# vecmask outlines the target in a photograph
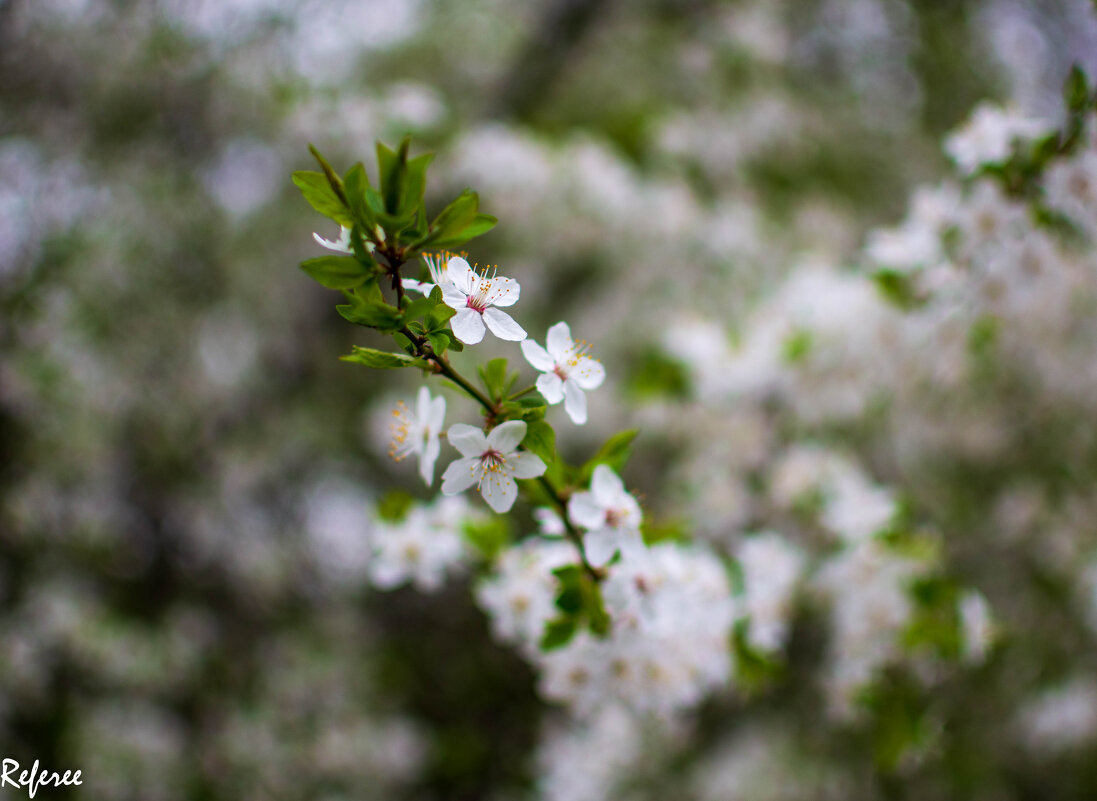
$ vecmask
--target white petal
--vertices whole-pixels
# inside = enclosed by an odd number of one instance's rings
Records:
[[[464,491],[477,484],[483,471],[480,458],[462,458],[454,461],[448,466],[442,477],[442,493],[446,495],[453,495]]]
[[[443,302],[449,307],[459,311],[468,307],[468,295],[455,285],[450,283],[442,284]]]
[[[447,433],[447,437],[450,442],[464,457],[479,458],[490,448],[488,439],[482,430],[471,425],[458,423],[451,426]]]
[[[492,332],[501,339],[509,341],[520,341],[525,339],[527,335],[526,331],[508,314],[490,306],[483,312],[483,321]]]
[[[564,390],[562,378],[550,371],[539,376],[536,382],[537,389],[545,399],[548,404],[552,405],[560,403],[564,398]]]
[[[426,441],[422,455],[420,456],[419,473],[428,487],[432,485],[435,465],[437,459],[440,453],[440,441],[436,433],[432,432]]]
[[[344,226],[340,226],[340,236],[338,240],[327,240],[316,233],[312,234],[316,242],[327,249],[342,253],[353,254],[353,249],[350,243],[351,230]]]
[[[583,391],[574,381],[570,379],[564,383],[565,401],[565,408],[568,414],[576,425],[583,425],[587,420],[587,407],[585,395]]]
[[[593,390],[600,386],[605,378],[605,370],[601,363],[589,357],[581,357],[569,373],[569,381],[574,381],[582,390]]]
[[[430,390],[425,386],[421,386],[417,392],[416,405],[416,413],[417,421],[420,426],[426,426],[428,422],[431,399]]]
[[[606,507],[596,501],[592,493],[583,491],[574,494],[569,501],[567,510],[569,519],[575,524],[584,528],[594,530],[604,527]]]
[[[567,356],[568,352],[573,346],[573,342],[568,324],[561,321],[554,325],[548,330],[547,337],[547,350],[557,361],[562,360]]]
[[[606,528],[588,532],[583,539],[584,551],[588,561],[592,566],[601,567],[610,561],[619,547],[619,535],[611,529]]]
[[[608,465],[600,464],[595,467],[592,475],[591,490],[594,497],[605,506],[613,506],[617,504],[621,495],[626,494],[623,483],[617,474]]]
[[[401,278],[401,284],[405,290],[418,292],[428,297],[435,287],[434,283],[420,282],[417,280],[409,278]]]
[[[520,294],[520,284],[513,279],[500,276],[484,279],[481,287],[485,292],[486,300],[488,304],[499,307],[509,307],[518,301]]]
[[[523,420],[505,422],[491,430],[486,439],[488,448],[493,449],[503,454],[509,454],[515,450],[526,435],[527,425]]]
[[[513,477],[520,479],[528,479],[535,478],[544,474],[547,468],[542,459],[535,454],[528,452],[519,452],[507,460],[512,469]]]
[[[383,590],[393,589],[407,579],[407,573],[404,565],[396,563],[390,558],[375,558],[369,563],[368,570],[371,583],[376,587]]]
[[[439,396],[432,399],[429,412],[425,422],[428,429],[433,433],[439,433],[443,430],[446,408],[446,401],[444,397]]]
[[[482,341],[485,331],[484,319],[481,314],[470,308],[460,308],[451,320],[451,328],[457,339],[466,344],[476,344]]]
[[[543,372],[552,370],[555,366],[555,361],[546,350],[535,341],[531,339],[527,339],[521,342],[521,347],[523,354],[531,366]]]
[[[646,554],[646,546],[639,531],[633,530],[628,531],[620,531],[618,541],[623,560],[631,560],[642,559]]]
[[[446,265],[446,277],[447,281],[455,285],[455,287],[466,295],[472,294],[472,280],[476,277],[467,261],[463,257],[456,256],[449,259]]]
[[[517,497],[517,485],[513,478],[501,472],[493,471],[486,471],[480,484],[481,494],[490,507],[497,513],[504,513],[510,510]]]

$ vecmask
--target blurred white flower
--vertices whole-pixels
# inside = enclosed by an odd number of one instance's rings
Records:
[[[468,506],[461,498],[443,498],[428,506],[413,506],[401,522],[375,521],[370,537],[371,557],[368,567],[371,583],[381,589],[390,589],[409,581],[422,592],[434,592],[441,588],[447,572],[459,563],[464,553],[460,527],[468,515]]]
[[[968,121],[945,140],[945,151],[964,174],[975,173],[983,164],[997,164],[1008,160],[1012,154],[1014,142],[1030,140],[1045,132],[1049,126],[1045,121],[1024,116],[1016,109],[1000,107],[990,103],[983,103],[976,107]]]
[[[588,559],[593,566],[604,566],[620,548],[623,556],[633,557],[643,552],[644,548],[640,528],[642,517],[640,506],[635,499],[625,488],[619,476],[607,465],[601,464],[594,468],[590,491],[575,492],[568,504],[568,516],[573,523],[588,530],[584,538],[584,548]]]
[[[411,412],[402,400],[393,411],[394,419],[391,424],[392,441],[389,454],[394,460],[400,461],[412,454],[419,456],[419,473],[428,486],[432,485],[435,464],[440,452],[439,437],[443,428],[446,409],[445,397],[432,397],[428,388],[424,386],[418,390],[415,412]]]

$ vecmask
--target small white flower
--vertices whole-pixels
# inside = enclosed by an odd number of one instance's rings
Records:
[[[323,247],[336,252],[347,254],[353,254],[353,249],[351,243],[351,229],[345,226],[340,226],[340,237],[336,240],[328,240],[322,237],[317,233],[313,233],[314,240]]]
[[[536,387],[548,403],[554,405],[564,401],[567,412],[575,424],[584,424],[587,419],[587,406],[584,390],[593,390],[600,386],[605,378],[605,370],[599,362],[589,355],[589,344],[572,339],[568,325],[560,321],[549,329],[547,335],[547,350],[529,338],[521,343],[522,352],[532,366],[543,373],[537,380]]]
[[[640,530],[642,515],[639,505],[633,496],[626,491],[621,480],[609,466],[602,464],[595,467],[591,483],[591,490],[575,493],[568,503],[568,517],[575,524],[588,530],[584,538],[584,547],[588,561],[595,566],[605,565],[619,548],[625,556],[634,556],[642,552],[644,546]]]
[[[491,508],[500,514],[510,510],[517,497],[516,479],[529,479],[542,475],[546,469],[544,462],[533,453],[516,451],[526,433],[527,425],[521,421],[508,421],[496,427],[488,434],[471,425],[457,424],[451,426],[447,434],[449,441],[465,457],[452,462],[443,475],[442,492],[447,495],[457,494],[475,485]]]
[[[441,284],[444,303],[457,311],[451,322],[453,333],[464,344],[477,344],[483,339],[485,327],[502,340],[521,341],[527,337],[525,330],[506,313],[497,308],[511,306],[519,299],[520,289],[518,282],[506,277],[476,273],[463,257],[452,257],[446,264],[446,276],[449,282]]]
[[[446,408],[445,397],[432,397],[427,387],[421,387],[417,395],[416,408],[413,414],[402,400],[393,411],[394,419],[391,426],[392,440],[389,455],[398,462],[412,454],[419,455],[419,473],[428,486],[432,485],[435,464],[440,452],[439,436],[443,427]]]

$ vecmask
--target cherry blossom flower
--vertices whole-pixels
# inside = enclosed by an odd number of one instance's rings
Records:
[[[432,485],[435,464],[440,452],[439,436],[443,427],[446,408],[445,397],[432,397],[427,387],[421,387],[418,392],[415,411],[411,412],[405,403],[400,402],[393,411],[394,419],[391,426],[392,440],[389,454],[394,460],[400,461],[412,454],[419,456],[419,473],[428,486]]]
[[[625,490],[623,483],[614,471],[606,465],[602,464],[594,468],[590,491],[575,492],[568,504],[568,517],[575,524],[588,530],[583,540],[586,556],[593,566],[604,566],[620,548],[623,556],[633,557],[642,553],[644,548],[640,527],[642,515],[639,505],[633,496]]]
[[[313,232],[313,237],[318,244],[327,249],[337,252],[347,254],[353,254],[353,249],[351,243],[351,229],[345,226],[340,226],[340,235],[338,239],[334,240],[329,240],[322,237],[317,233]]]
[[[447,434],[449,441],[465,457],[452,462],[443,475],[442,492],[447,495],[457,494],[475,485],[491,508],[499,514],[509,511],[517,497],[516,479],[529,479],[542,475],[547,468],[543,461],[533,453],[516,451],[526,433],[527,425],[521,421],[508,421],[494,428],[486,435],[480,429],[470,425],[458,424],[451,426]]]
[[[522,351],[528,362],[536,369],[542,371],[536,382],[537,389],[549,404],[555,405],[564,400],[567,413],[576,424],[584,424],[587,419],[587,406],[584,390],[593,390],[600,386],[605,378],[605,370],[599,362],[589,355],[589,345],[582,341],[573,340],[566,322],[558,322],[547,331],[547,348],[542,347],[534,341],[527,339],[521,343]]]
[[[441,284],[444,302],[457,312],[451,322],[453,333],[464,344],[477,344],[483,339],[485,327],[498,337],[508,341],[520,341],[526,339],[527,333],[511,316],[497,308],[511,306],[519,299],[520,289],[517,281],[502,276],[476,273],[464,258],[458,256],[449,259],[446,265],[447,283]]]

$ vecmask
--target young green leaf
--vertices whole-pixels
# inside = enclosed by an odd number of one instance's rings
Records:
[[[489,361],[485,366],[479,368],[480,377],[491,398],[498,399],[503,397],[506,379],[507,360],[503,358],[498,358]]]
[[[600,464],[606,464],[619,473],[631,453],[631,444],[639,432],[636,428],[619,432],[608,439],[601,447],[582,467],[580,471],[580,483],[585,484],[589,481],[595,467]]]
[[[388,352],[366,347],[354,346],[351,354],[340,356],[340,360],[360,364],[368,367],[382,369],[392,369],[410,367],[430,368],[430,363],[404,354]]]
[[[310,152],[319,164],[334,194],[344,207],[349,209],[350,205],[344,191],[341,179],[331,166],[313,145],[309,143],[309,148]]]
[[[298,187],[306,201],[319,213],[341,225],[348,227],[353,226],[353,218],[350,212],[334,192],[327,178],[323,173],[311,171],[295,171],[292,176],[293,183]]]
[[[372,275],[371,271],[354,257],[330,256],[324,256],[307,260],[300,265],[301,269],[320,284],[331,289],[350,289],[361,285],[367,281]]]
[[[527,424],[526,434],[521,444],[523,448],[537,455],[547,464],[555,460],[555,432],[552,426],[543,420],[538,420]]]
[[[391,332],[399,330],[404,324],[404,317],[402,312],[389,304],[377,301],[368,301],[355,297],[352,303],[336,306],[336,310],[346,319],[353,323],[376,329],[383,332]]]

